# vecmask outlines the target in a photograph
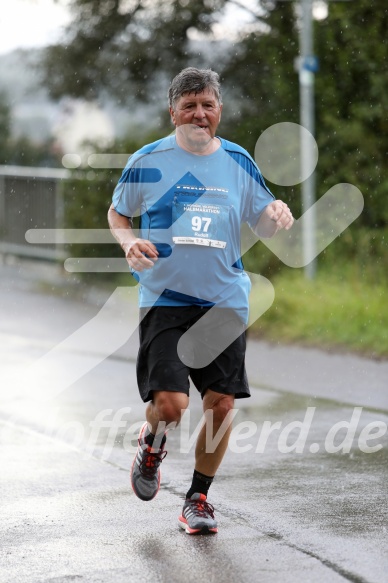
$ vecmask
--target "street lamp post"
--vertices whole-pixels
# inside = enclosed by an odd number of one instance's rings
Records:
[[[314,75],[318,68],[317,59],[313,56],[312,5],[312,0],[301,0],[300,49],[299,67],[300,113],[300,125],[307,130],[314,136],[315,131],[314,112]],[[315,275],[317,262],[316,257],[316,221],[314,205],[315,201],[315,173],[313,172],[301,183],[302,195],[302,211],[303,215],[310,208],[310,212],[304,217],[302,234],[303,240],[303,254],[305,269],[305,274],[308,279],[313,279]],[[301,176],[306,176],[311,168],[314,168],[314,154],[311,148],[311,143],[306,132],[301,131],[300,143],[301,153]]]

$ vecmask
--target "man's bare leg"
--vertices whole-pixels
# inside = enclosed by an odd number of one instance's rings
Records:
[[[203,408],[206,416],[206,411],[212,411],[213,414],[208,417],[198,436],[195,453],[195,470],[207,476],[214,476],[221,463],[227,449],[229,438],[232,428],[232,418],[231,413],[234,406],[234,395],[225,395],[209,390],[205,394],[203,401]],[[207,451],[206,436],[207,431],[213,440],[223,423],[221,438],[214,450]]]

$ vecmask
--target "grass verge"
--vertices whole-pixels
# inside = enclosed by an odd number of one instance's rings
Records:
[[[336,349],[356,351],[366,356],[377,358],[388,358],[388,283],[383,281],[375,283],[369,279],[364,279],[347,266],[334,272],[327,269],[318,273],[314,280],[306,280],[302,270],[283,269],[271,282],[275,290],[275,299],[268,311],[256,321],[250,329],[251,335],[275,342],[288,343],[296,343],[328,349]],[[257,301],[254,292],[251,296],[252,301]]]

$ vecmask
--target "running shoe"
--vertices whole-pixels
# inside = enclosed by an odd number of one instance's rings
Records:
[[[145,422],[140,431],[138,441],[138,447],[136,455],[132,465],[131,476],[131,481],[132,487],[137,497],[144,501],[150,501],[155,497],[159,490],[161,477],[159,467],[162,461],[168,453],[164,449],[164,445],[159,449],[154,449],[147,444],[144,437],[147,427],[147,422]]]
[[[185,529],[187,534],[203,534],[216,533],[218,532],[217,523],[214,516],[214,507],[208,503],[205,495],[201,493],[194,493],[191,497],[185,501],[181,515],[178,520],[181,528]]]

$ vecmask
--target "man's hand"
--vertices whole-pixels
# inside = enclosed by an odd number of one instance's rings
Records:
[[[122,247],[125,253],[125,256],[130,267],[137,271],[142,271],[153,267],[158,258],[158,252],[154,244],[147,240],[138,238],[133,239],[133,240],[123,243]]]
[[[255,233],[260,237],[265,238],[269,238],[276,234],[281,229],[289,230],[292,226],[294,222],[293,216],[287,204],[280,200],[275,200],[268,205],[264,210],[254,230]]]
[[[118,213],[115,209],[112,204],[109,209],[108,214],[108,221],[112,234],[118,242],[123,250],[129,266],[137,271],[141,271],[152,268],[157,260],[159,254],[155,245],[148,240],[137,238],[132,229],[132,220]]]
[[[293,216],[287,204],[279,200],[275,200],[266,207],[265,212],[271,220],[275,222],[278,228],[277,231],[283,228],[288,231],[292,226],[294,222]]]

